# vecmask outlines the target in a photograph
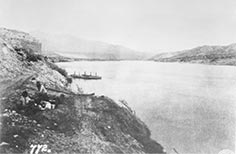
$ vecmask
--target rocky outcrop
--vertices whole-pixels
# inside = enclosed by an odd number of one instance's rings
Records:
[[[1,106],[0,123],[1,128],[0,133],[0,153],[27,153],[38,149],[33,149],[35,145],[39,145],[45,147],[39,150],[40,153],[164,153],[163,147],[155,141],[151,139],[151,133],[145,124],[128,109],[120,106],[107,97],[101,96],[86,96],[73,93],[70,89],[66,87],[66,77],[48,65],[47,58],[39,55],[30,54],[30,58],[27,58],[30,53],[21,47],[21,52],[15,50],[17,46],[12,47],[12,42],[5,39],[0,39],[0,67],[2,71],[0,83],[0,102]],[[27,90],[33,102],[37,102],[39,95],[36,87],[30,80],[32,76],[36,76],[44,84],[48,90],[48,96],[50,100],[54,100],[57,108],[49,110],[40,110],[37,108],[27,107],[23,107],[19,105],[20,96],[23,91]]]
[[[0,37],[7,42],[16,50],[21,50],[23,49],[29,52],[34,52],[41,53],[41,50],[42,46],[40,42],[36,39],[27,33],[19,31],[7,29],[5,28],[0,28]]]

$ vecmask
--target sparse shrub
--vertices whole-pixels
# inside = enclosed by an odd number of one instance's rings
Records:
[[[47,65],[52,69],[58,72],[62,75],[66,77],[68,76],[68,74],[66,70],[59,67],[55,64],[50,62],[47,62]]]
[[[66,79],[69,84],[73,83],[72,82],[72,78],[71,77],[67,77],[67,79]]]
[[[27,54],[27,58],[26,56],[27,61],[32,61],[36,62],[40,60],[42,60],[42,56],[41,55],[33,54],[35,53],[33,53]]]
[[[31,50],[29,51],[25,49],[21,48],[15,48],[16,51],[19,55],[24,56],[24,53],[26,57],[25,57],[28,62],[32,61],[35,62],[39,61],[40,59],[40,62],[43,58],[43,56],[36,53]]]

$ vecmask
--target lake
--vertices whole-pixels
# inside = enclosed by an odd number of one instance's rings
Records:
[[[98,72],[96,73],[102,77],[102,80],[96,80],[90,81],[78,80],[74,81],[82,88],[85,93],[89,93],[94,92],[98,95],[104,95],[116,100],[119,104],[119,100],[126,100],[131,108],[135,111],[137,116],[141,118],[148,126],[152,133],[152,138],[165,147],[168,153],[175,153],[173,147],[181,154],[186,153],[217,153],[221,150],[226,149],[235,150],[235,131],[236,75],[235,67],[231,66],[219,66],[195,64],[171,63],[161,63],[149,61],[81,61],[79,62],[74,62],[58,63],[58,65],[65,69],[70,73],[84,73],[86,70],[87,74]]]

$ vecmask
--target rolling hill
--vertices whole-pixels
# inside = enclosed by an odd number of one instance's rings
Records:
[[[163,53],[157,55],[150,59],[152,60],[160,62],[180,62],[199,63],[207,64],[224,65],[236,65],[236,43],[225,46],[210,46],[206,45],[187,50],[179,51],[175,52]]]
[[[60,35],[48,34],[40,32],[32,32],[31,34],[37,38],[42,42],[42,51],[45,53],[55,53],[68,57],[84,59],[91,60],[95,59],[98,60],[143,60],[148,58],[152,55],[141,52],[130,49],[123,46],[110,44],[102,42],[96,41],[92,41],[78,38],[73,36],[67,35]]]

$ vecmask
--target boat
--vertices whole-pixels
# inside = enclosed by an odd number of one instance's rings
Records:
[[[99,80],[103,78],[99,76],[97,76],[97,72],[95,75],[92,75],[90,72],[90,75],[87,75],[86,72],[85,73],[80,75],[81,74],[76,74],[76,73],[69,75],[73,78],[81,79],[88,80]]]

